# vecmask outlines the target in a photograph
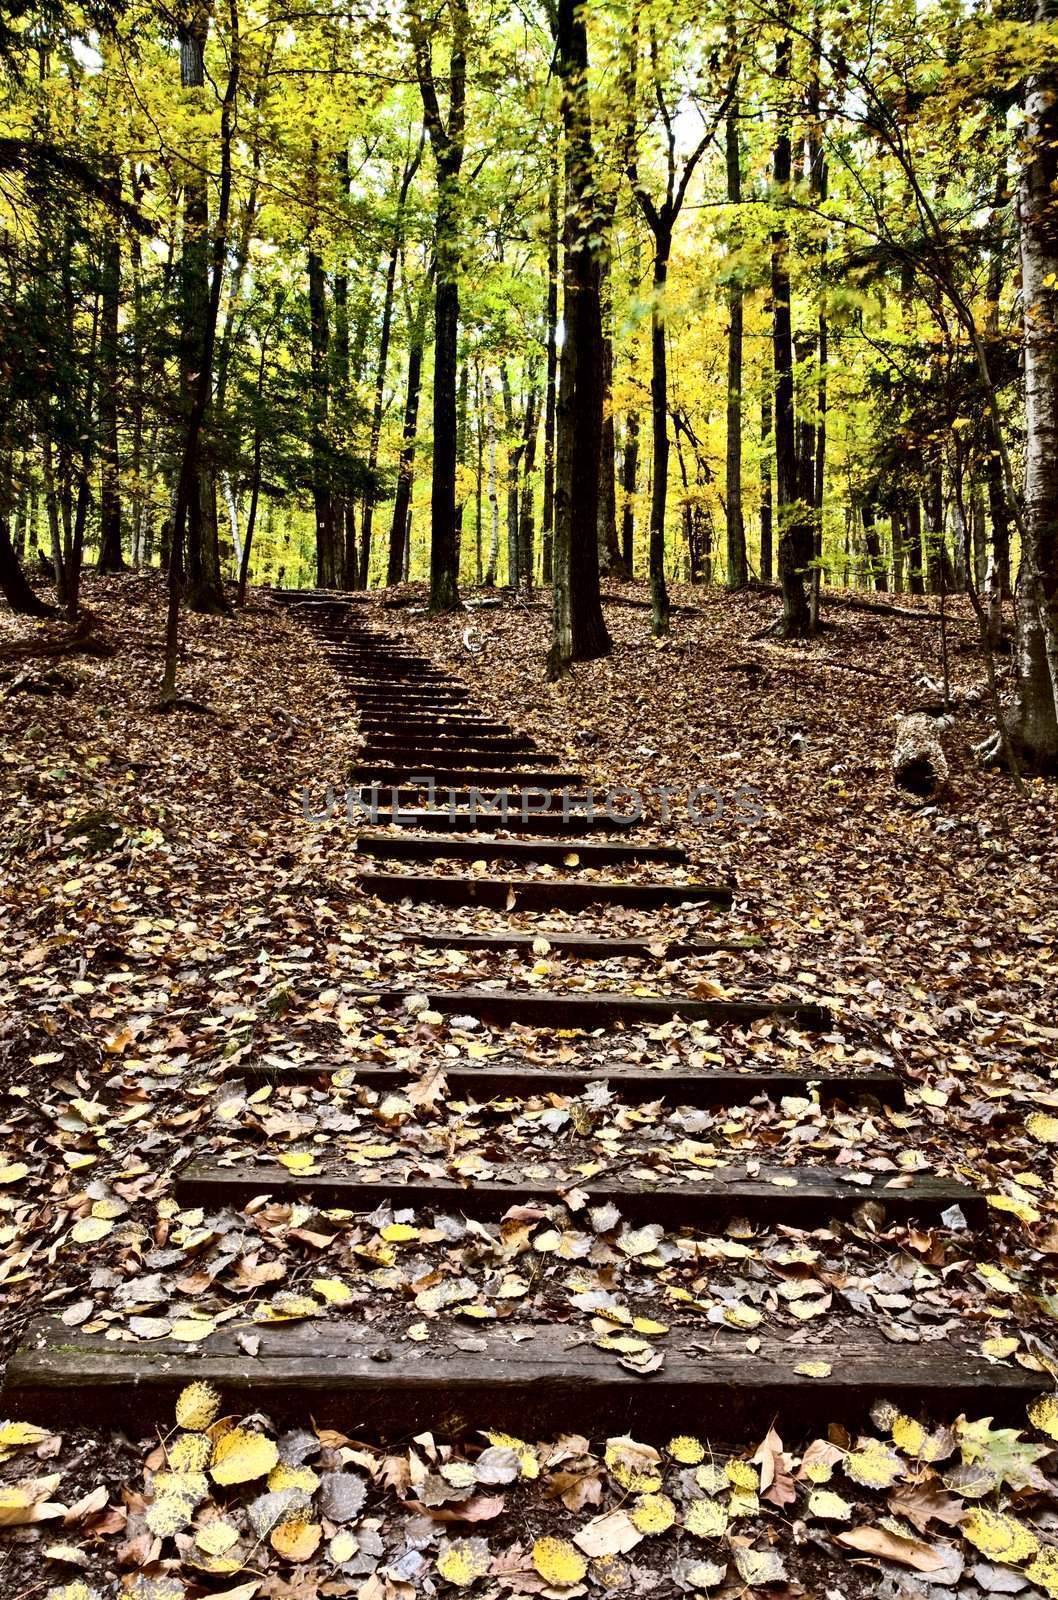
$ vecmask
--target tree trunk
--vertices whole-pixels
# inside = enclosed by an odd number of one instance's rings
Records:
[[[487,371],[484,378],[484,403],[487,457],[488,465],[487,494],[490,510],[490,541],[488,559],[484,579],[484,586],[491,588],[495,586],[499,556],[499,505],[497,463],[496,433],[491,382]]]
[[[773,395],[766,386],[761,399],[761,464],[760,468],[761,488],[760,531],[760,577],[763,582],[770,583],[773,578],[773,521],[772,460],[771,442],[772,430]]]
[[[588,53],[582,0],[558,0],[556,65],[562,85],[568,205],[563,280],[564,339],[556,414],[556,473],[552,641],[547,668],[552,679],[564,674],[570,662],[607,655],[612,647],[603,617],[599,584],[597,529],[599,466],[602,434],[601,313],[599,289],[597,194],[588,85]]]
[[[746,544],[742,502],[742,375],[743,353],[743,293],[741,283],[733,278],[728,289],[729,306],[726,465],[727,584],[730,589],[744,588],[748,580]],[[735,208],[741,204],[741,157],[738,129],[739,102],[736,97],[731,104],[726,122],[727,200]]]
[[[876,592],[887,592],[888,584],[884,558],[876,522],[875,506],[866,500],[861,506],[861,516],[865,545],[869,566],[869,575]]]
[[[517,589],[519,564],[518,551],[519,523],[519,476],[523,441],[518,437],[512,392],[506,361],[501,359],[499,367],[504,414],[507,457],[506,490],[507,574],[508,585],[513,589]]]
[[[528,594],[532,592],[534,569],[534,510],[533,479],[537,446],[539,395],[535,372],[529,378],[530,386],[524,418],[522,460],[523,478],[520,499],[520,521],[518,543],[518,588]]]
[[[191,417],[198,404],[201,357],[208,341],[212,357],[213,338],[207,339],[210,292],[210,240],[208,202],[209,163],[202,150],[194,152],[183,173],[184,201],[184,234],[180,268],[181,327],[180,352],[181,410],[185,420],[185,437],[192,431]],[[224,612],[228,610],[221,579],[214,476],[202,444],[208,428],[211,393],[207,392],[203,413],[195,427],[194,480],[188,485],[186,543],[186,602],[191,609],[206,612]],[[197,0],[179,30],[182,88],[204,91],[206,83],[204,57],[211,12],[203,0]],[[205,110],[205,93],[196,96]],[[213,371],[207,375],[211,392]]]
[[[315,520],[316,550],[316,584],[319,589],[332,589],[338,586],[336,539],[331,490],[330,455],[327,438],[329,395],[328,347],[329,334],[325,276],[322,259],[315,249],[310,247],[307,264],[310,319],[312,490]]]
[[[105,221],[102,253],[99,406],[100,454],[100,541],[98,571],[115,572],[124,569],[121,541],[121,520],[118,416],[119,366],[119,331],[121,272],[120,227],[117,214],[120,197],[120,172],[115,161],[109,160],[108,183],[115,202]]]
[[[389,252],[384,283],[383,303],[367,458],[368,486],[362,511],[360,550],[355,587],[362,590],[368,587],[375,496],[373,482],[377,467],[384,409],[385,383],[389,357],[396,277],[401,245],[401,226],[399,221]]]
[[[11,539],[10,526],[10,514],[6,512],[0,512],[0,589],[12,611],[18,614],[40,617],[56,616],[56,608],[38,597],[26,578]]]
[[[544,428],[544,472],[541,532],[542,560],[542,581],[546,586],[552,582],[555,476],[555,440],[558,360],[557,340],[560,232],[559,227],[559,163],[556,159],[552,168],[549,186],[548,211],[547,293],[545,311],[546,333],[546,390]]]
[[[621,576],[622,561],[617,532],[616,497],[616,444],[613,408],[613,333],[612,288],[608,259],[600,264],[600,282],[602,329],[601,360],[602,395],[602,422],[597,530],[600,570],[604,574]],[[612,227],[612,216],[607,225],[607,241]]]
[[[417,424],[425,343],[426,323],[432,277],[432,267],[424,281],[411,328],[401,450],[398,466],[396,491],[389,540],[387,572],[387,586],[399,585],[403,578],[410,535],[410,511],[417,437]]]
[[[1020,178],[1019,219],[1024,345],[1026,443],[1023,550],[1018,582],[1018,708],[1012,734],[1019,749],[1038,770],[1058,768],[1058,338],[1058,211],[1058,70],[1051,61],[1026,84],[1024,140],[1026,155]],[[1053,26],[1058,17],[1058,0],[1036,0],[1036,24]]]
[[[780,630],[784,637],[804,637],[809,633],[810,619],[804,579],[811,553],[811,530],[800,494],[794,403],[793,348],[787,228],[784,219],[771,236],[771,280],[775,390],[775,451],[779,530],[778,563],[783,602]],[[791,179],[791,145],[787,111],[780,106],[772,173],[780,207],[785,203]],[[783,96],[790,73],[791,37],[785,32],[777,45],[775,73],[779,96]]]
[[[637,488],[639,446],[639,416],[633,411],[626,417],[622,463],[622,487],[624,498],[622,513],[622,559],[626,573],[630,579],[634,571],[635,499]]]
[[[652,486],[649,544],[649,576],[651,596],[652,631],[655,636],[663,636],[669,632],[669,605],[664,566],[669,453],[667,355],[663,300],[667,277],[671,233],[661,229],[655,236],[651,330]]]

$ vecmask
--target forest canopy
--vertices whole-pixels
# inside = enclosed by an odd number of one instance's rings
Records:
[[[657,0],[626,6],[603,0],[270,6],[255,0],[63,5],[1,12],[0,576],[16,609],[49,610],[36,590],[46,570],[69,617],[78,616],[81,567],[162,566],[171,576],[166,694],[174,694],[179,605],[225,612],[251,583],[354,589],[428,580],[433,610],[456,608],[466,586],[552,587],[552,672],[608,649],[598,579],[649,578],[653,632],[667,631],[669,582],[778,585],[786,637],[813,632],[827,587],[970,595],[988,649],[1000,648],[1017,587],[1016,700],[1005,730],[1032,763],[1058,757],[1058,553],[1055,154],[1058,29],[1053,6],[849,0]]]

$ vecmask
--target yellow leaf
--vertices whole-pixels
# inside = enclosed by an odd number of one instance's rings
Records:
[[[809,1515],[828,1520],[848,1520],[852,1513],[852,1505],[835,1492],[822,1489],[815,1489],[810,1494],[807,1507]]]
[[[465,1538],[451,1541],[441,1553],[437,1562],[437,1571],[444,1578],[458,1587],[467,1587],[488,1573],[490,1558],[487,1542],[481,1538]]]
[[[604,1460],[610,1475],[622,1488],[641,1493],[649,1493],[662,1489],[662,1476],[658,1468],[660,1457],[652,1447],[638,1443],[627,1436],[610,1438],[607,1442]]]
[[[574,1545],[567,1541],[552,1537],[541,1537],[534,1544],[532,1558],[535,1571],[548,1583],[557,1587],[568,1587],[580,1582],[587,1570],[587,1560]]]
[[[676,1517],[676,1509],[671,1499],[663,1494],[646,1494],[638,1497],[631,1512],[631,1520],[639,1532],[646,1534],[662,1534],[675,1524]]]
[[[1058,1597],[1058,1549],[1052,1546],[1041,1549],[1030,1565],[1024,1569],[1024,1575],[1031,1583],[1044,1590],[1049,1595]]]
[[[145,1518],[148,1529],[157,1537],[164,1538],[180,1532],[190,1523],[195,1511],[194,1501],[178,1493],[168,1493],[160,1496],[148,1507]]]
[[[28,1423],[13,1421],[0,1423],[0,1449],[16,1449],[38,1444],[51,1437],[50,1430]]]
[[[297,1174],[318,1172],[315,1156],[313,1152],[291,1152],[280,1154],[278,1158],[280,1164],[293,1173]]]
[[[667,1453],[676,1461],[685,1465],[696,1465],[704,1460],[705,1450],[703,1444],[698,1439],[691,1436],[676,1436],[668,1442]]]
[[[30,1169],[25,1163],[17,1162],[0,1166],[0,1185],[8,1185],[17,1183],[27,1176]]]
[[[975,1506],[962,1525],[962,1533],[970,1543],[990,1560],[1012,1565],[1024,1562],[1037,1554],[1039,1545],[1035,1535],[1012,1517],[1004,1513]]]
[[[318,1489],[320,1480],[315,1472],[307,1466],[295,1466],[280,1462],[269,1474],[267,1485],[269,1492],[280,1492],[290,1489],[299,1489],[311,1496]]]
[[[327,1303],[334,1305],[343,1305],[349,1302],[353,1297],[353,1291],[343,1280],[335,1278],[319,1278],[312,1281],[311,1286],[312,1292]]]
[[[1012,1336],[991,1336],[983,1340],[981,1346],[982,1353],[990,1360],[1007,1360],[1019,1347],[1020,1341],[1018,1337]]]
[[[1013,1197],[1005,1194],[995,1193],[986,1196],[987,1202],[993,1209],[1013,1214],[1026,1225],[1040,1221],[1040,1212],[1023,1196]]]
[[[204,1382],[194,1382],[184,1389],[177,1400],[176,1411],[176,1422],[182,1428],[196,1432],[202,1432],[214,1422],[219,1414],[221,1405],[221,1397],[212,1386]]]
[[[299,1518],[293,1518],[278,1525],[270,1534],[270,1543],[278,1555],[291,1562],[303,1562],[309,1560],[315,1553],[322,1539],[322,1528],[320,1524]]]
[[[203,1473],[207,1467],[212,1453],[212,1442],[205,1433],[188,1433],[181,1436],[169,1450],[169,1463],[174,1472],[187,1473]]]
[[[907,1455],[914,1457],[920,1456],[927,1440],[927,1432],[921,1423],[903,1414],[897,1414],[892,1423],[891,1430],[891,1437],[897,1448]]]
[[[62,1475],[57,1473],[46,1477],[0,1487],[0,1527],[11,1527],[22,1526],[63,1516],[67,1508],[63,1505],[49,1501],[47,1497],[59,1484]]]
[[[1039,1112],[1034,1112],[1027,1117],[1025,1125],[1028,1132],[1040,1142],[1048,1144],[1058,1144],[1058,1117]]]
[[[216,1483],[224,1486],[248,1482],[269,1474],[278,1461],[278,1451],[275,1443],[262,1434],[237,1426],[221,1437],[215,1445],[211,1475]]]
[[[1028,1416],[1033,1426],[1053,1440],[1058,1441],[1058,1396],[1052,1393],[1038,1399],[1028,1406]],[[2,1442],[2,1433],[0,1433],[0,1442]]]
[[[728,1516],[725,1506],[718,1500],[706,1498],[692,1501],[687,1507],[684,1517],[684,1527],[686,1531],[696,1537],[707,1539],[722,1537],[727,1530]]]
[[[811,1360],[799,1364],[795,1369],[796,1373],[803,1376],[820,1379],[830,1376],[833,1370],[830,1362],[819,1360]]]
[[[71,1231],[71,1236],[76,1243],[81,1244],[95,1243],[106,1237],[113,1230],[114,1222],[103,1218],[89,1216],[82,1219],[75,1224]]]
[[[198,1529],[195,1540],[197,1547],[212,1556],[224,1556],[239,1540],[238,1530],[230,1524],[218,1519],[206,1524]]]
[[[536,1453],[527,1443],[516,1437],[501,1432],[489,1431],[484,1434],[492,1446],[499,1448],[510,1449],[518,1456],[522,1477],[528,1481],[534,1480],[539,1476],[540,1466]]]
[[[888,1488],[899,1478],[904,1476],[904,1465],[895,1454],[879,1441],[874,1439],[861,1441],[859,1448],[845,1457],[844,1470],[853,1481],[865,1487]]]
[[[339,1566],[350,1560],[358,1551],[359,1545],[354,1535],[346,1530],[340,1530],[330,1541],[328,1547],[328,1554],[332,1563]]]
[[[393,1223],[381,1228],[380,1237],[387,1243],[408,1243],[419,1239],[421,1235],[421,1230],[411,1225],[402,1223]]]
[[[216,1331],[215,1324],[211,1318],[199,1318],[189,1317],[174,1321],[171,1330],[171,1337],[175,1340],[188,1343],[200,1341],[208,1337]]]

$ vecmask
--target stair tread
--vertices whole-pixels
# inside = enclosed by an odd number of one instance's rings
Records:
[[[647,1379],[622,1368],[613,1354],[584,1341],[576,1328],[537,1323],[475,1324],[474,1349],[465,1350],[466,1330],[442,1320],[423,1344],[404,1336],[419,1314],[411,1307],[389,1332],[340,1317],[272,1327],[234,1320],[194,1347],[171,1339],[124,1343],[40,1317],[31,1323],[6,1372],[2,1397],[7,1414],[61,1428],[89,1419],[171,1423],[174,1402],[185,1385],[198,1380],[217,1385],[231,1410],[264,1409],[278,1418],[340,1424],[345,1432],[398,1436],[427,1429],[452,1438],[487,1425],[533,1439],[573,1428],[603,1436],[625,1430],[658,1442],[686,1429],[687,1416],[707,1416],[713,1440],[781,1416],[785,1423],[852,1420],[881,1395],[907,1411],[924,1404],[935,1414],[978,1413],[984,1400],[999,1419],[1023,1418],[1024,1403],[1051,1386],[1047,1375],[986,1360],[971,1337],[897,1347],[876,1330],[845,1326],[838,1333],[800,1329],[794,1340],[764,1329],[750,1351],[744,1333],[723,1327],[672,1330],[661,1343],[665,1365]],[[240,1342],[249,1332],[258,1343],[252,1360]]]

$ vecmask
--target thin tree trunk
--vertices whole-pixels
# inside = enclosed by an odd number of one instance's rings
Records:
[[[435,328],[433,407],[433,462],[431,516],[430,611],[436,613],[460,609],[456,511],[457,489],[457,403],[460,247],[460,174],[463,160],[466,110],[466,53],[469,36],[468,0],[450,0],[451,44],[448,68],[448,125],[442,119],[433,72],[429,29],[416,8],[408,11],[425,120],[435,158],[437,173]]]
[[[487,371],[484,378],[484,401],[488,470],[487,493],[490,509],[490,523],[491,527],[489,553],[484,579],[484,586],[490,588],[495,586],[499,556],[500,532],[496,433],[491,381]]]
[[[183,174],[184,200],[184,234],[180,270],[181,306],[181,342],[180,361],[181,407],[185,421],[185,439],[194,433],[194,480],[188,485],[186,544],[186,601],[191,609],[207,612],[228,611],[221,580],[214,477],[202,444],[208,426],[213,375],[212,364],[213,338],[207,338],[210,292],[210,235],[208,197],[208,161],[201,151],[195,151]],[[211,12],[203,0],[194,0],[194,7],[179,28],[182,88],[201,91],[195,98],[205,100],[205,51]],[[203,375],[199,367],[208,342],[210,350],[210,371]],[[192,424],[204,382],[205,400],[201,416]]]
[[[322,589],[337,588],[338,579],[329,450],[327,439],[329,388],[328,355],[329,334],[325,276],[322,259],[315,248],[310,247],[307,263],[310,321],[312,486],[316,541],[316,585]]]
[[[648,557],[653,635],[662,636],[669,632],[669,603],[665,575],[665,526],[667,502],[669,453],[667,351],[663,298],[666,285],[671,236],[663,231],[655,236],[651,329],[652,487]]]
[[[730,589],[744,588],[749,578],[742,500],[742,390],[743,342],[743,293],[741,283],[734,277],[729,286],[728,377],[726,415],[726,492],[727,584]],[[736,97],[731,104],[726,122],[726,152],[727,198],[730,205],[737,208],[741,203],[741,155],[738,130],[739,102]]]
[[[760,575],[762,582],[772,582],[774,557],[773,542],[773,464],[771,443],[772,433],[773,395],[771,388],[766,386],[761,398],[760,529]]]
[[[541,531],[542,563],[542,581],[546,586],[552,582],[555,478],[555,442],[558,358],[557,341],[560,234],[559,221],[559,159],[556,158],[551,170],[548,198],[548,227],[547,288],[545,312],[546,332],[546,368],[544,434],[544,471]]]
[[[121,234],[117,216],[121,182],[118,164],[110,158],[108,165],[108,182],[115,202],[104,225],[101,296],[99,418],[100,440],[100,542],[98,569],[102,572],[117,572],[125,566],[122,553],[118,416],[119,366],[119,329],[121,286]]]
[[[405,572],[410,534],[410,512],[417,437],[417,427],[428,310],[433,270],[432,264],[424,279],[411,327],[401,448],[393,513],[390,530],[387,571],[387,586],[395,586],[401,582]]]
[[[632,411],[626,416],[622,462],[622,487],[624,498],[622,513],[622,557],[626,573],[631,579],[634,571],[635,515],[635,499],[637,488],[639,445],[639,418],[637,412]]]
[[[583,0],[557,0],[556,63],[562,86],[568,207],[563,279],[564,337],[556,415],[556,483],[554,529],[552,642],[548,660],[548,673],[554,680],[566,672],[571,661],[592,659],[609,653],[612,646],[603,617],[600,593],[597,532],[599,467],[602,429],[602,336],[598,250],[597,190],[588,84],[588,55]]]
[[[533,477],[535,465],[539,416],[539,395],[535,371],[529,378],[530,386],[524,416],[522,458],[523,481],[520,497],[518,551],[518,588],[528,594],[532,591],[534,562],[534,510]]]
[[[775,450],[779,528],[778,563],[783,602],[780,630],[785,637],[803,637],[809,632],[810,618],[804,580],[811,553],[811,532],[806,520],[806,509],[801,501],[795,426],[791,295],[787,229],[784,217],[772,234],[771,283],[775,385]],[[791,145],[787,111],[780,105],[772,173],[780,207],[785,203],[791,179]],[[777,45],[775,73],[779,96],[783,96],[790,74],[791,37],[785,32]]]

